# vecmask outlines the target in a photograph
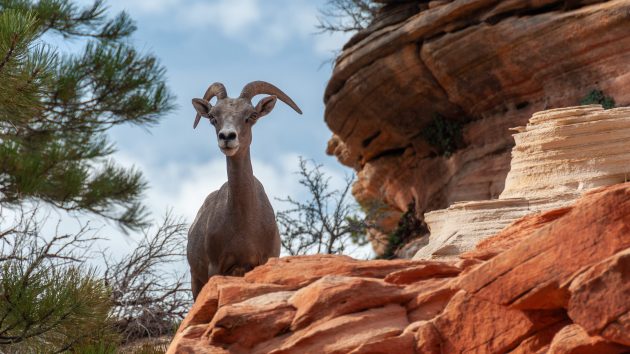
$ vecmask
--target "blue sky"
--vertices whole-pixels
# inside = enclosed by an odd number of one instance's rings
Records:
[[[226,181],[225,158],[217,148],[214,130],[206,119],[196,129],[192,129],[195,112],[190,102],[193,97],[201,97],[209,84],[216,81],[224,83],[230,96],[238,96],[243,85],[254,80],[263,80],[273,83],[291,96],[304,113],[301,117],[283,103],[276,104],[274,111],[255,125],[251,150],[254,173],[263,184],[276,210],[282,209],[282,204],[274,199],[290,195],[297,199],[305,197],[294,173],[297,169],[299,156],[312,159],[324,165],[325,170],[332,178],[332,186],[341,186],[344,176],[353,172],[325,154],[326,143],[331,134],[323,119],[323,92],[332,70],[330,60],[348,39],[348,34],[316,34],[318,10],[326,1],[289,0],[108,0],[111,13],[126,10],[136,22],[138,29],[131,40],[140,51],[154,53],[166,68],[169,87],[177,97],[177,108],[157,126],[149,130],[127,126],[118,127],[111,132],[111,138],[118,148],[115,158],[120,164],[139,167],[151,185],[145,198],[156,219],[169,208],[191,222],[206,196]],[[113,234],[109,247],[126,249],[132,241]],[[71,48],[72,44],[60,43],[60,50]],[[364,259],[366,252],[353,254]],[[115,230],[108,227],[103,230],[108,233]]]

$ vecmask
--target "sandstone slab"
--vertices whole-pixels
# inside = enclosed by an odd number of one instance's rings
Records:
[[[274,337],[278,334],[288,329],[295,315],[295,309],[287,301],[295,293],[286,291],[266,294],[238,303],[221,307],[216,313],[205,334],[209,339],[211,344],[222,345],[238,343],[239,347],[250,348],[256,344]]]
[[[404,287],[387,283],[382,280],[376,279],[336,276],[326,276],[299,290],[289,299],[289,303],[297,309],[291,328],[295,330],[302,328],[315,321],[325,321],[346,314],[394,303],[406,303],[413,295],[404,291]],[[357,293],[361,293],[363,295],[358,298]],[[334,303],[337,306],[329,306]]]
[[[571,294],[568,304],[568,313],[572,320],[579,325],[590,335],[599,335],[610,341],[630,346],[630,249],[626,249],[603,261],[591,267],[572,281],[569,290]],[[597,312],[593,312],[592,308],[598,308]]]
[[[338,275],[377,278],[384,278],[391,273],[412,266],[425,264],[425,261],[393,260],[377,260],[361,261],[345,256],[317,255],[315,256],[300,256],[281,258],[272,258],[265,264],[256,268],[245,275],[245,280],[250,282],[257,283],[273,284],[297,288],[305,286],[327,275]],[[293,269],[289,275],[286,271],[287,267]]]
[[[462,269],[451,263],[441,262],[426,262],[428,263],[393,272],[385,277],[385,281],[394,284],[408,284],[417,282],[421,280],[433,278],[450,277],[455,276],[460,273]]]
[[[556,334],[553,339],[547,352],[549,354],[589,354],[593,353],[604,354],[615,354],[627,352],[627,348],[608,342],[602,338],[590,336],[578,325],[573,324],[565,327]]]
[[[459,285],[467,291],[489,301],[522,309],[540,309],[565,307],[568,300],[568,291],[561,286],[571,279],[574,273],[584,267],[590,266],[630,247],[630,183],[625,183],[589,193],[574,205],[569,212],[544,227],[540,228],[524,241],[466,273],[461,279]]]
[[[406,305],[409,319],[413,322],[429,320],[439,315],[450,301],[453,296],[459,290],[451,280],[442,278],[438,278],[419,282],[407,288],[415,295]]]
[[[214,276],[206,284],[199,293],[197,299],[189,312],[180,325],[177,332],[180,332],[189,326],[204,323],[209,323],[215,315],[219,305],[219,289],[222,284],[236,284],[243,283],[243,279],[239,277],[218,276]]]
[[[442,338],[441,349],[448,353],[464,352],[501,353],[513,348],[539,328],[562,320],[561,315],[536,314],[539,321],[532,320],[529,314],[478,298],[463,291],[459,291],[451,300],[442,314],[435,318],[432,322]],[[467,322],[470,326],[465,325]]]
[[[230,283],[219,285],[219,292],[218,305],[219,307],[227,305],[241,302],[248,299],[269,293],[291,290],[291,287],[279,285],[272,284],[239,282],[237,283]]]
[[[279,354],[328,353],[347,353],[367,342],[397,336],[402,333],[404,329],[408,324],[404,308],[398,305],[389,305],[384,307],[342,316],[329,321],[318,323],[284,337],[280,337],[269,342],[263,343],[253,349],[252,353]]]

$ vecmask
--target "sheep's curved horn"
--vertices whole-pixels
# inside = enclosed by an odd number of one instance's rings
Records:
[[[262,94],[274,95],[282,101],[288,105],[298,113],[302,115],[302,112],[295,102],[287,95],[281,90],[275,86],[269,83],[262,81],[254,81],[249,83],[243,88],[241,93],[239,97],[251,100],[255,95]]]
[[[204,100],[209,103],[212,98],[216,96],[219,99],[223,99],[227,97],[227,94],[225,86],[222,83],[216,82],[209,86],[205,93],[203,97]],[[193,128],[196,128],[200,120],[201,116],[198,112],[194,122]]]

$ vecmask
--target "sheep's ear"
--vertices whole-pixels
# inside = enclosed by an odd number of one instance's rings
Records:
[[[209,118],[209,113],[211,106],[208,102],[202,99],[197,98],[193,98],[192,101],[193,106],[197,112],[194,123],[193,128],[196,128],[200,120],[201,116],[208,118]]]
[[[262,117],[270,113],[273,109],[277,100],[277,98],[275,95],[271,95],[260,100],[257,105],[255,109],[257,114],[257,119]]]
[[[203,99],[195,98],[193,100],[192,98],[192,103],[195,109],[201,116],[208,117],[209,115],[209,111],[211,107],[209,103]]]

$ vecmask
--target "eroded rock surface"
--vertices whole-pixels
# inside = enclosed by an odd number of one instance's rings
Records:
[[[273,259],[241,278],[215,276],[207,283],[170,346],[169,353],[433,353],[622,353],[630,350],[630,262],[630,182],[588,192],[576,204],[542,217],[524,219],[509,232],[503,232],[485,241],[482,246],[458,261],[360,261],[341,256],[308,256]],[[241,287],[243,296],[235,297]]]
[[[505,188],[498,199],[486,201],[473,201],[456,203],[448,208],[427,213],[424,218],[431,232],[426,245],[419,250],[414,257],[418,259],[439,259],[455,257],[474,248],[480,241],[499,232],[519,218],[534,213],[530,218],[535,218],[536,213],[569,205],[583,193],[596,187],[624,182],[630,179],[630,108],[620,108],[604,110],[599,104],[550,110],[535,113],[525,127],[518,127],[514,136],[516,144],[512,151],[511,169],[507,176]]]
[[[509,129],[526,123],[533,112],[575,105],[593,89],[601,89],[621,106],[630,103],[630,74],[627,69],[630,54],[630,0],[578,0],[508,1],[500,0],[408,1],[383,0],[386,6],[373,24],[350,40],[338,59],[324,97],[326,104],[325,119],[333,133],[327,151],[359,172],[353,193],[364,206],[383,202],[400,213],[414,199],[419,218],[426,211],[446,208],[455,202],[494,199],[503,191],[505,179],[510,167],[510,150],[514,144]],[[447,157],[426,141],[425,132],[437,115],[463,125],[463,147]],[[384,221],[382,227],[391,228],[393,223]]]

